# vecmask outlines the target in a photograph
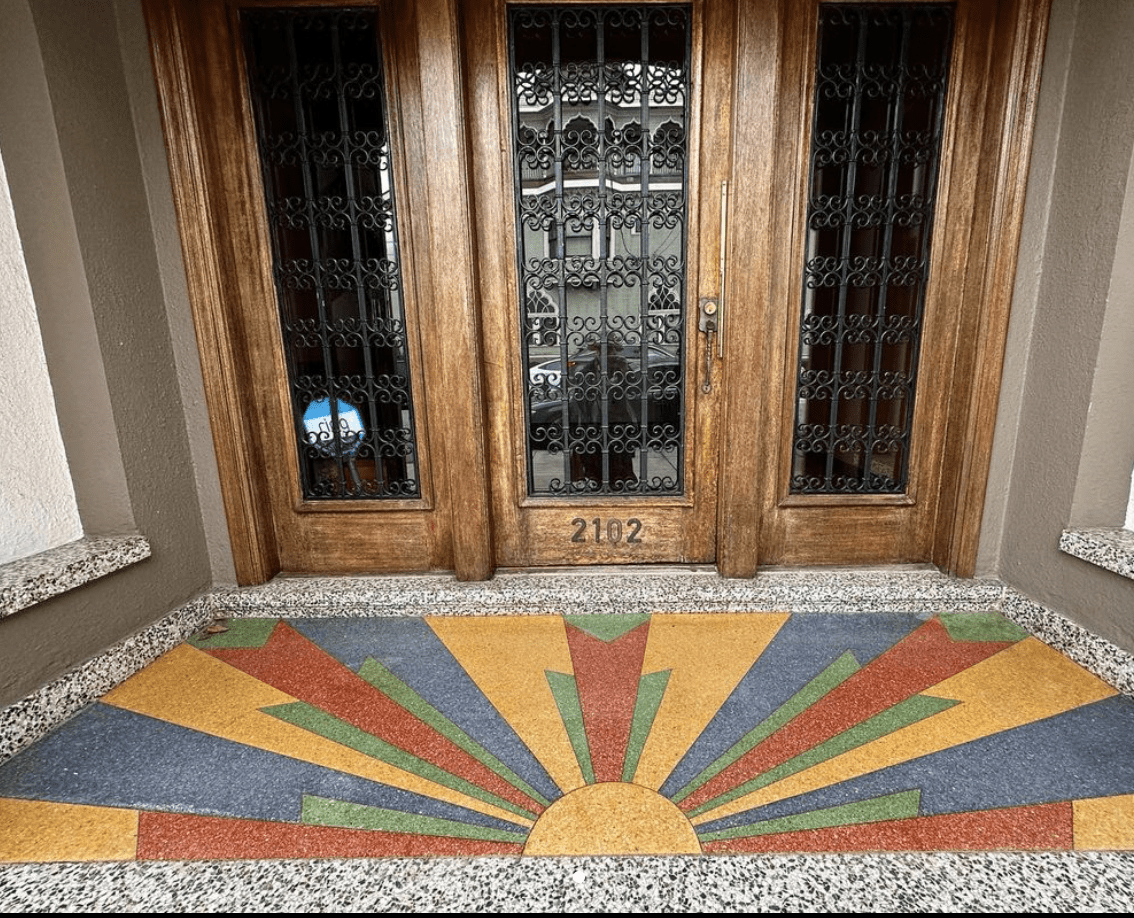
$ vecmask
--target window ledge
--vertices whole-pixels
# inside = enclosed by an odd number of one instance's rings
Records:
[[[55,596],[148,558],[151,553],[148,541],[140,535],[113,537],[85,538],[15,561],[0,565],[0,619]]]
[[[1064,530],[1060,540],[1060,548],[1063,552],[1128,578],[1134,579],[1134,531],[1118,528]]]

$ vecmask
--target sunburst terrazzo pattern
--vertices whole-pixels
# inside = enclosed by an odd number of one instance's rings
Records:
[[[233,620],[227,631],[181,644],[0,768],[0,860],[14,862],[445,855],[648,854],[889,851],[1134,849],[1134,702],[997,614],[802,614],[754,613]]]

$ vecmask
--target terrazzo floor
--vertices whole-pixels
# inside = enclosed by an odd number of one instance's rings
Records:
[[[685,856],[726,863],[722,855],[875,852],[1127,852],[1134,848],[1134,701],[996,612],[817,614],[717,611],[700,613],[232,619],[167,653],[0,767],[0,863],[455,857],[499,858],[506,865],[584,855]]]

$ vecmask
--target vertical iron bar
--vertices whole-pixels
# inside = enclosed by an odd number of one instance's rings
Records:
[[[357,187],[355,172],[351,158],[350,121],[343,76],[341,38],[339,29],[340,17],[336,16],[332,23],[332,47],[339,114],[342,135],[341,144],[344,176],[355,280],[357,287],[357,305],[361,327],[361,339],[366,343],[367,313],[367,294],[362,263],[363,256],[358,226]],[[374,389],[376,383],[370,348],[364,342],[362,349],[367,387],[367,410],[369,418],[368,435],[374,439],[375,463],[375,481],[379,490],[383,490],[385,485],[383,464],[379,460],[376,434],[380,427],[377,416]]]
[[[561,25],[560,11],[554,10],[552,16],[553,130],[551,140],[554,145],[554,172],[556,207],[555,215],[557,231],[556,238],[557,286],[558,307],[563,329],[559,342],[560,358],[560,388],[562,395],[561,411],[564,445],[563,456],[565,489],[572,490],[572,436],[570,420],[570,404],[571,398],[568,300],[566,286],[566,229],[563,172],[564,145],[563,140]]]
[[[346,496],[344,457],[338,435],[340,422],[337,405],[337,389],[334,377],[334,361],[327,330],[329,323],[321,260],[322,251],[316,220],[315,205],[317,189],[312,172],[316,167],[311,158],[307,120],[299,75],[299,60],[295,34],[296,13],[288,14],[288,49],[292,67],[293,90],[303,178],[312,257],[312,267],[318,312],[321,328],[320,332],[331,422],[331,443],[336,459],[339,474],[338,497]]]
[[[530,333],[527,325],[528,309],[527,303],[528,291],[528,277],[522,205],[524,191],[523,166],[519,151],[520,105],[519,81],[514,61],[510,69],[510,104],[515,134],[513,154],[513,177],[515,193],[519,200],[519,204],[516,225],[518,256],[519,263],[517,272],[520,288],[519,294],[521,315],[521,349],[523,370],[524,416],[526,420],[526,429],[531,430],[531,382],[529,370],[530,358]],[[529,495],[535,491],[534,469],[530,443],[525,452],[527,460],[527,487]],[[510,49],[514,59],[515,51],[517,24],[513,15],[509,32]],[[566,365],[561,363],[561,386],[565,380]]]
[[[600,407],[602,454],[601,491],[612,492],[611,465],[610,394],[611,390],[610,369],[609,287],[608,282],[608,250],[605,218],[601,217],[599,258],[600,396]],[[597,156],[596,167],[599,201],[604,200],[606,188],[605,102],[605,32],[606,22],[603,10],[594,10],[596,35],[596,64]],[[601,204],[596,219],[602,216]]]
[[[876,427],[883,347],[882,338],[886,320],[888,291],[892,262],[893,231],[897,200],[897,189],[900,172],[901,134],[904,116],[904,102],[909,54],[911,10],[906,8],[901,11],[902,16],[896,93],[891,106],[893,136],[890,147],[890,160],[887,178],[883,240],[879,250],[883,258],[882,271],[877,303],[872,358],[872,377],[870,383],[869,417],[863,455],[863,477],[866,490],[872,490],[873,466],[873,452],[877,436]]]
[[[837,428],[842,380],[843,345],[846,331],[846,314],[853,229],[854,195],[857,179],[857,162],[859,151],[863,71],[865,63],[867,24],[861,14],[859,15],[854,78],[855,87],[847,129],[850,154],[845,177],[844,221],[841,232],[839,267],[841,276],[836,317],[837,332],[835,345],[834,366],[827,438],[828,448],[824,482],[827,489],[834,487],[834,469],[836,446],[838,442]]]
[[[648,386],[649,372],[649,350],[646,332],[649,313],[649,271],[650,233],[649,207],[651,158],[650,101],[651,82],[649,68],[650,53],[649,38],[650,15],[647,8],[642,8],[640,64],[640,113],[642,149],[639,192],[642,217],[640,243],[640,278],[639,316],[642,330],[639,346],[639,358],[643,381],[640,433],[641,441],[639,475],[639,489],[646,489],[649,485],[648,428],[649,420]]]

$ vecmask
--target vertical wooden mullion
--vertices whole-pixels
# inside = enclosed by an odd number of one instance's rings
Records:
[[[451,519],[453,566],[459,580],[487,579],[493,574],[495,563],[489,502],[487,443],[479,312],[479,286],[473,232],[474,219],[469,182],[471,164],[467,143],[457,0],[418,0],[411,4],[417,48],[418,76],[422,114],[424,162],[410,179],[424,184],[419,195],[427,210],[424,236],[417,236],[428,252],[428,274],[422,286],[430,292],[425,301],[425,339],[434,353],[426,369],[426,386],[433,391],[433,426],[439,433],[438,483]]]
[[[217,4],[201,5],[155,0],[143,0],[143,10],[151,40],[152,58],[166,140],[190,301],[198,334],[215,359],[202,362],[202,373],[237,581],[241,586],[263,582],[279,570],[279,546],[273,523],[269,490],[259,456],[265,445],[254,404],[244,397],[244,380],[250,376],[249,352],[240,317],[225,310],[225,250],[219,230],[201,216],[218,212],[225,193],[208,182],[220,169],[215,135],[201,121],[202,113],[216,110],[202,100],[209,98],[208,65],[193,57],[194,37],[207,33],[212,36],[212,49],[227,47],[225,10]],[[235,448],[233,444],[252,441],[251,448]]]
[[[733,89],[732,152],[729,217],[728,257],[732,262],[726,291],[727,349],[723,366],[723,418],[712,435],[720,438],[718,528],[718,567],[723,576],[738,577],[755,575],[762,546],[762,508],[766,502],[765,483],[775,478],[780,399],[775,397],[784,357],[776,352],[776,341],[768,332],[772,312],[773,261],[784,248],[788,224],[777,221],[778,195],[791,194],[790,183],[776,180],[778,131],[784,100],[779,98],[780,70],[792,65],[784,19],[789,11],[783,1],[760,4],[738,4],[741,13],[735,27],[737,58]]]
[[[981,229],[973,234],[974,262],[966,279],[966,299],[979,304],[968,327],[961,330],[962,339],[975,342],[967,354],[961,355],[953,376],[965,384],[962,402],[953,413],[942,468],[942,491],[932,536],[932,561],[942,569],[958,576],[972,576],[975,570],[996,421],[1007,328],[1013,292],[1041,71],[1052,0],[1003,0],[999,10],[986,81],[990,89],[985,104],[988,120],[997,129],[983,132],[981,210],[973,225]]]

